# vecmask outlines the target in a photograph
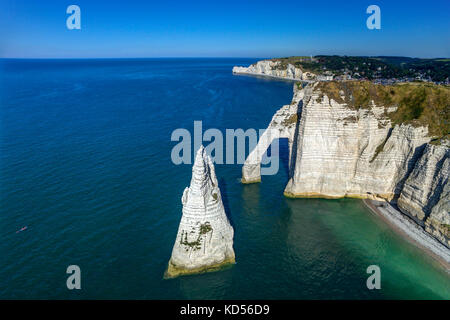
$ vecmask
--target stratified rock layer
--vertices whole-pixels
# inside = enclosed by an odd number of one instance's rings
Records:
[[[294,172],[285,190],[286,196],[297,197],[320,197],[331,198],[350,197],[392,200],[394,196],[399,194],[402,187],[402,183],[408,175],[427,142],[431,139],[428,135],[427,127],[414,127],[410,125],[399,125],[392,127],[391,122],[387,116],[384,106],[376,106],[373,102],[369,108],[353,108],[329,98],[326,94],[317,89],[315,84],[303,100],[303,105],[299,123],[299,128],[297,138],[297,156],[295,160]]]
[[[413,170],[406,181],[400,195],[398,202],[398,206],[400,210],[410,216],[419,224],[425,227],[426,231],[432,234],[449,247],[450,247],[450,237],[449,233],[450,221],[450,195],[448,182],[450,173],[450,150],[446,143],[441,145],[435,145],[427,144],[423,154],[416,163]]]
[[[450,187],[448,181],[450,171],[449,146],[445,139],[440,141],[440,145],[429,144],[432,139],[427,126],[416,124],[393,124],[390,115],[397,111],[397,107],[377,104],[372,100],[362,108],[345,103],[355,99],[343,91],[336,93],[338,102],[321,89],[320,83],[314,83],[294,92],[294,98],[290,106],[285,106],[276,113],[269,126],[280,131],[280,136],[289,137],[290,155],[289,181],[285,189],[286,197],[311,197],[334,198],[351,197],[398,202],[399,209],[411,217],[429,233],[449,248],[450,216]],[[261,180],[258,159],[252,152],[243,166],[243,182],[256,182]],[[257,155],[262,154],[270,143],[258,142]],[[296,114],[296,124],[286,119],[293,119]]]
[[[430,215],[425,222],[425,230],[434,236],[443,243],[450,249],[450,185],[447,180],[447,182],[444,186],[438,202],[433,208]]]
[[[192,177],[190,187],[185,189],[182,198],[183,212],[172,254],[165,276],[169,278],[185,274],[201,273],[207,271],[215,270],[226,264],[235,263],[235,257],[233,246],[233,229],[226,216],[213,164],[202,145],[197,153],[192,171]]]

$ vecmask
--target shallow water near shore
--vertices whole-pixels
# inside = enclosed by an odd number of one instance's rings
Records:
[[[287,180],[287,142],[281,142],[280,170],[276,176],[263,176],[261,184],[240,184],[241,165],[215,165],[225,207],[235,231],[234,244],[236,264],[221,271],[163,280],[181,216],[181,194],[191,181],[191,165],[173,165],[170,155],[175,142],[170,141],[172,131],[179,127],[193,131],[193,120],[203,120],[203,129],[264,129],[277,109],[292,99],[292,83],[287,81],[231,75],[233,65],[247,65],[259,59],[111,59],[107,60],[0,60],[0,298],[7,299],[274,299],[450,299],[450,275],[434,260],[396,233],[359,200],[289,199],[282,196]],[[72,264],[80,265],[82,273],[82,289],[70,291],[66,288],[66,267]],[[367,266],[376,264],[381,268],[381,290],[367,290]],[[29,229],[15,233],[25,225]]]

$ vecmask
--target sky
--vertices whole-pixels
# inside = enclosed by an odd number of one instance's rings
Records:
[[[140,57],[279,57],[297,55],[335,54],[340,55],[391,55],[429,58],[438,57],[450,57],[450,0],[432,1],[371,1],[280,0],[272,1],[258,0],[187,0],[183,1],[165,0],[124,0],[120,1],[78,0],[0,0],[0,58],[117,58]],[[66,25],[68,5],[78,5],[81,10],[81,30],[69,30]],[[377,4],[381,11],[381,29],[369,30],[366,25],[366,19],[371,15],[366,13],[367,6]]]

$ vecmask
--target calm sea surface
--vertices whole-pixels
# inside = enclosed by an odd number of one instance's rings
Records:
[[[175,142],[170,141],[172,131],[177,128],[193,129],[193,120],[203,120],[203,130],[210,128],[265,128],[276,110],[291,100],[293,86],[291,82],[231,75],[232,65],[248,65],[258,59],[138,59],[134,60],[0,60],[0,298],[123,299],[304,299],[340,298],[371,299],[399,298],[404,299],[450,299],[450,276],[426,255],[396,234],[358,200],[287,199],[282,195],[287,179],[287,143],[281,143],[281,163],[278,175],[263,177],[262,184],[240,185],[241,165],[215,165],[226,209],[235,231],[234,244],[237,264],[220,272],[163,280],[163,275],[175,240],[182,207],[180,198],[191,177],[191,165],[172,165],[170,154]],[[66,267],[72,264],[80,265],[83,289],[70,291],[66,288]],[[381,267],[381,290],[368,290],[366,268],[373,263]],[[28,226],[27,230],[16,233],[22,226]]]

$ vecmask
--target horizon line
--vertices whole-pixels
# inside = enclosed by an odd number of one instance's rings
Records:
[[[176,56],[134,57],[0,57],[0,60],[67,60],[77,60],[100,59],[112,59],[110,60],[117,59],[256,59],[275,59],[279,58],[300,57],[304,56],[308,57],[312,55],[287,55],[289,56],[260,57],[252,56]],[[398,55],[358,55],[320,54],[311,56],[314,57],[327,56],[350,57],[366,57],[370,58],[381,57],[396,57],[401,58],[424,59],[428,60],[445,59],[450,59],[450,57],[437,57],[429,58],[417,57]]]

